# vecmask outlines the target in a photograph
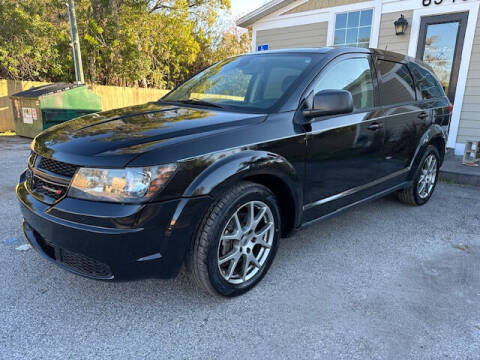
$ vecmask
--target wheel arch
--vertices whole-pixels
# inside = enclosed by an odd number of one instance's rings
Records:
[[[303,202],[303,193],[300,179],[294,167],[283,156],[265,151],[247,150],[232,154],[214,162],[197,176],[184,193],[184,197],[208,195],[216,197],[226,189],[239,181],[248,181],[263,185],[272,191],[278,200],[282,219],[282,236],[287,236],[299,225],[301,217],[301,209]]]
[[[429,143],[430,144],[436,147],[440,155],[440,164],[442,164],[445,158],[446,150],[446,143],[445,139],[441,136],[440,135],[431,139]]]
[[[426,148],[430,145],[432,145],[436,147],[440,155],[440,165],[442,164],[445,157],[446,149],[446,138],[443,130],[438,124],[434,124],[424,133],[415,151],[412,161],[410,165],[410,179],[415,172],[415,170],[418,166],[424,152]]]
[[[247,175],[242,179],[244,180],[260,184],[270,189],[276,197],[279,203],[281,219],[282,219],[282,227],[281,232],[283,238],[291,234],[293,230],[297,227],[297,216],[299,211],[295,205],[295,200],[292,192],[287,183],[278,176],[266,173],[266,174]]]

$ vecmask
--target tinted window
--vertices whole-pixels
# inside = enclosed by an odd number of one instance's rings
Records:
[[[162,99],[174,102],[188,101],[192,99],[196,99],[212,103],[227,109],[243,111],[247,110],[263,112],[275,106],[293,83],[313,64],[319,60],[319,56],[315,56],[308,54],[263,54],[231,58],[210,67],[191,78]]]
[[[380,81],[380,105],[388,105],[412,102],[416,100],[416,97],[414,83],[407,66],[403,64],[384,60],[379,60],[377,63],[377,69],[379,73]]]
[[[353,96],[355,110],[370,108],[374,106],[373,89],[373,84],[370,66],[367,58],[354,58],[342,61],[329,68],[320,78],[314,89],[315,93],[324,90],[348,90]]]
[[[425,99],[437,98],[445,96],[445,94],[442,87],[435,77],[427,70],[413,63],[410,63],[410,68],[415,79],[417,89],[419,94]]]
[[[292,84],[298,77],[301,73],[300,69],[289,67],[278,67],[272,69],[269,73],[266,80],[265,84],[265,88],[263,96],[264,99],[275,99],[280,98],[283,94]]]

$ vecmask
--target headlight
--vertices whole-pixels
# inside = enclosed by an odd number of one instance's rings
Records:
[[[136,168],[112,169],[80,168],[76,173],[71,184],[68,195],[75,198],[94,200],[117,202],[139,202],[147,200],[157,192],[163,189],[178,167],[174,164],[163,166],[148,167]]]

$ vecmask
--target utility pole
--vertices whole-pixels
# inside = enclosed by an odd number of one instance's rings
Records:
[[[85,82],[84,77],[80,45],[77,26],[75,11],[74,4],[74,0],[68,0],[67,5],[70,25],[71,39],[71,44],[73,52],[73,56],[75,68],[76,81],[83,84]]]

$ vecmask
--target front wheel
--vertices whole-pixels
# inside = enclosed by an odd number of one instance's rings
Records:
[[[258,184],[243,182],[224,192],[206,215],[187,257],[187,267],[196,283],[214,295],[220,295],[230,297],[239,295],[249,290],[257,284],[266,273],[272,262],[278,246],[280,223],[280,218],[278,206],[275,196],[268,188]]]
[[[412,185],[398,192],[398,196],[399,200],[410,205],[414,205],[419,206],[425,204],[431,197],[437,184],[440,165],[440,158],[438,150],[434,146],[430,145],[426,148],[418,167],[415,172],[413,178]]]

